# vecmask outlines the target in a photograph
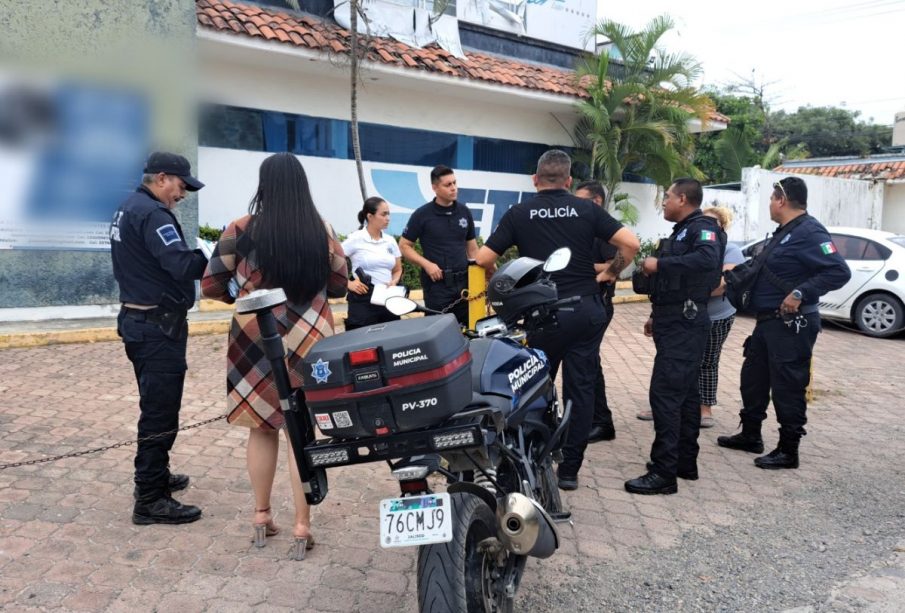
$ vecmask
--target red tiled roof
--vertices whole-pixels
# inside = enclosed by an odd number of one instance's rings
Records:
[[[803,167],[797,166],[780,166],[772,170],[775,172],[814,175],[828,177],[850,179],[875,180],[895,180],[905,179],[905,161],[900,160],[892,161],[867,161],[863,163],[814,166]]]
[[[585,89],[576,80],[574,71],[522,62],[472,51],[467,52],[467,61],[461,60],[435,44],[424,48],[414,48],[392,39],[373,37],[366,58],[374,62],[412,70],[420,70],[465,79],[571,97],[586,97]],[[224,0],[196,0],[196,17],[200,26],[214,31],[242,35],[328,53],[349,54],[350,31],[331,21],[308,15],[283,13]],[[731,121],[727,116],[712,111],[709,120],[727,124]]]
[[[388,38],[371,38],[367,59],[373,62],[495,84],[573,97],[583,96],[584,92],[575,84],[575,73],[564,69],[541,66],[469,51],[467,61],[463,61],[436,45],[418,49]],[[345,54],[349,52],[349,31],[334,22],[307,15],[282,13],[223,0],[196,0],[196,17],[200,26],[215,31],[248,36],[318,51]]]

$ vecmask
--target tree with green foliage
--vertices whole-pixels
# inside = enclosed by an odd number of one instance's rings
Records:
[[[729,127],[721,133],[700,134],[694,162],[712,184],[740,181],[742,168],[758,165],[769,169],[781,164],[783,160],[801,159],[813,156],[861,156],[878,152],[891,141],[891,127],[868,124],[858,121],[859,114],[845,109],[829,107],[814,108],[804,107],[793,113],[783,111],[772,112],[765,100],[763,88],[757,90],[748,82],[741,85],[731,85],[723,92],[708,92],[718,111],[730,118]],[[744,96],[730,93],[744,91]]]
[[[642,30],[636,32],[624,25],[610,20],[601,21],[594,30],[594,35],[604,36],[610,41],[609,48],[598,55],[586,55],[577,70],[579,81],[588,95],[577,103],[579,119],[575,129],[575,140],[579,149],[578,159],[586,163],[590,171],[590,178],[601,181],[607,189],[609,206],[616,195],[615,189],[626,173],[641,175],[666,188],[678,176],[702,176],[693,165],[694,140],[688,130],[688,121],[696,118],[706,124],[713,109],[712,101],[692,85],[701,73],[700,65],[689,54],[670,53],[661,47],[660,40],[675,25],[667,15],[652,19]]]
[[[707,181],[713,183],[726,183],[740,180],[741,168],[758,164],[758,151],[763,140],[763,134],[766,117],[765,109],[753,97],[726,94],[708,90],[708,95],[715,104],[717,111],[730,119],[729,128],[717,133],[703,133],[699,135],[694,162],[704,175]]]
[[[891,127],[868,124],[858,120],[860,112],[834,107],[800,107],[795,113],[779,111],[771,116],[775,136],[779,139],[786,139],[790,144],[804,146],[813,157],[846,156],[864,156],[881,151],[882,147],[890,145],[891,139]]]

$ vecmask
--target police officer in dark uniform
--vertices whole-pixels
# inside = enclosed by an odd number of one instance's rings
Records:
[[[563,449],[563,461],[558,468],[558,487],[568,490],[576,489],[593,414],[595,376],[606,316],[597,281],[613,282],[626,263],[631,261],[640,246],[636,236],[593,202],[569,194],[571,161],[568,155],[558,150],[550,150],[540,157],[533,180],[538,193],[535,197],[510,208],[478,254],[477,263],[491,271],[498,257],[514,244],[521,255],[544,261],[557,248],[569,247],[572,252],[568,267],[551,275],[561,298],[581,295],[581,301],[572,308],[557,311],[558,327],[531,334],[527,343],[546,352],[554,375],[563,363],[563,402],[572,401],[572,416],[566,443]],[[622,258],[594,278],[594,243],[596,237],[617,247]]]
[[[677,477],[690,480],[698,479],[697,463],[700,422],[700,397],[698,387],[698,375],[710,328],[707,304],[712,290],[719,285],[726,238],[715,219],[702,215],[700,208],[703,198],[702,185],[694,179],[683,178],[675,181],[665,193],[663,212],[665,220],[676,222],[670,237],[661,241],[654,256],[645,258],[639,271],[650,279],[651,316],[644,326],[644,334],[653,337],[657,350],[649,390],[655,433],[646,475],[625,482],[625,490],[639,494],[672,494],[677,492]]]
[[[141,186],[116,211],[110,228],[111,250],[114,274],[120,288],[121,310],[118,317],[118,333],[122,337],[128,358],[132,362],[140,394],[140,416],[138,424],[138,444],[135,459],[135,502],[132,519],[135,524],[179,524],[200,519],[201,511],[198,507],[182,504],[172,498],[171,491],[187,488],[189,477],[169,472],[169,452],[175,440],[186,368],[187,327],[186,314],[195,301],[195,280],[202,278],[207,261],[201,250],[189,248],[180,225],[172,210],[188,191],[197,191],[204,185],[192,176],[189,162],[183,156],[159,152],[151,155],[147,161]],[[151,435],[166,434],[146,441]]]
[[[604,375],[601,361],[599,359],[594,387],[594,411],[591,429],[588,436],[588,443],[613,440],[616,435],[611,410],[608,405]],[[588,199],[599,207],[603,207],[606,199],[606,190],[599,181],[585,181],[576,186],[574,194],[578,197]],[[618,248],[605,241],[595,238],[595,271],[599,273],[607,269],[611,263],[618,255]],[[606,317],[604,328],[604,336],[614,314],[613,298],[615,294],[616,282],[599,284]]]
[[[431,173],[431,184],[436,198],[419,208],[412,214],[399,242],[400,251],[406,260],[420,267],[425,306],[430,309],[447,312],[448,307],[459,299],[467,286],[467,269],[469,260],[473,260],[478,251],[477,247],[473,217],[468,207],[456,200],[457,186],[455,174],[451,168],[441,165],[434,168]],[[468,322],[468,310],[466,301],[462,301],[450,310],[464,327]],[[413,245],[419,239],[424,255],[419,255]]]
[[[806,389],[809,383],[812,352],[820,326],[818,304],[819,296],[843,286],[851,277],[850,269],[833,244],[825,227],[807,213],[807,186],[800,177],[787,177],[774,184],[769,205],[771,219],[780,224],[774,236],[779,242],[772,246],[752,288],[749,310],[755,313],[757,321],[753,333],[745,340],[740,389],[743,403],[740,413],[742,431],[736,435],[718,437],[719,446],[760,454],[764,449],[760,430],[771,396],[779,425],[779,445],[770,453],[754,460],[755,465],[765,469],[798,468],[800,439],[806,432]]]

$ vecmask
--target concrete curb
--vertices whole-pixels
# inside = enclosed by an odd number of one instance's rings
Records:
[[[110,326],[43,332],[17,332],[0,334],[0,349],[26,348],[58,344],[89,343],[120,340],[114,324]],[[223,319],[192,321],[190,312],[189,319],[189,336],[228,333],[232,316],[233,306],[215,301],[203,300],[199,306],[200,312],[223,312]],[[647,296],[641,295],[614,296],[613,304],[648,302]],[[336,325],[342,325],[346,317],[346,312],[334,312],[334,321]],[[331,300],[331,304],[345,304],[345,299]]]

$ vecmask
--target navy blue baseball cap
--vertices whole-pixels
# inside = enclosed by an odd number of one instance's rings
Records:
[[[191,175],[191,167],[189,161],[184,157],[180,155],[166,152],[154,152],[149,157],[143,171],[146,174],[154,174],[163,173],[180,177],[186,185],[186,191],[197,191],[204,187],[204,183],[200,182],[198,179]]]

